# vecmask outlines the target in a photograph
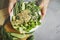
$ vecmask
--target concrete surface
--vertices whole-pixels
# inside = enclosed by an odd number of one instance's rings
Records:
[[[45,19],[43,21],[42,25],[36,30],[34,34],[35,36],[35,40],[60,40],[60,0],[50,0],[50,1],[46,15]]]

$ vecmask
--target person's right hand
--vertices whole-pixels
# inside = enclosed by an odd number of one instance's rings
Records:
[[[49,1],[50,0],[42,0],[41,5],[40,3],[41,12],[42,18],[43,20],[46,14],[47,8]]]
[[[8,12],[11,13],[12,10],[14,5],[17,1],[18,0],[9,0]]]

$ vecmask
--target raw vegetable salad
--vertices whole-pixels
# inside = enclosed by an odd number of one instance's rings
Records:
[[[11,22],[13,26],[13,28],[17,30],[21,33],[27,33],[38,25],[42,24],[40,23],[41,15],[39,14],[40,10],[40,7],[35,4],[37,3],[33,2],[24,2],[24,0],[21,0],[17,2],[16,3],[13,9],[13,14]]]

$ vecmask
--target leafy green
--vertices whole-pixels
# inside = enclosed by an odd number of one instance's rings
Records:
[[[24,0],[20,0],[20,1],[16,2],[15,7],[14,7],[14,13],[15,15],[14,16],[16,16],[16,19],[18,22],[17,22],[15,20],[16,24],[15,24],[16,26],[13,26],[13,28],[17,29],[18,30],[20,31],[21,28],[24,32],[29,32],[31,29],[35,28],[38,25],[42,24],[40,23],[41,15],[39,14],[39,11],[40,11],[40,7],[36,5],[35,1],[32,2],[28,2],[28,3],[24,2]],[[31,17],[30,20],[28,22],[25,22],[26,21],[25,18],[24,18],[22,13],[26,14],[26,12],[24,13],[25,10],[29,10],[30,12],[26,16],[28,16],[28,18]],[[19,21],[21,21],[23,23],[19,24]],[[19,14],[20,16],[17,15]],[[27,17],[26,18],[28,20]],[[22,21],[22,20],[24,20]],[[27,12],[28,12],[28,11]],[[22,13],[21,12],[22,12]],[[22,16],[21,16],[22,15]],[[19,18],[20,17],[20,18]],[[13,21],[12,21],[13,22]],[[17,25],[16,25],[17,24]]]

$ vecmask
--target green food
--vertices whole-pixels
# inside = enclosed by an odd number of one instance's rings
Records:
[[[27,3],[22,0],[21,0],[17,2],[13,10],[14,11],[13,15],[14,14],[12,17],[12,21],[11,22],[13,26],[13,28],[21,32],[22,33],[26,33],[30,31],[32,29],[36,27],[36,26],[42,24],[39,22],[41,18],[41,15],[39,14],[40,8],[39,6],[35,5],[35,2],[29,2]]]

